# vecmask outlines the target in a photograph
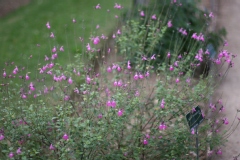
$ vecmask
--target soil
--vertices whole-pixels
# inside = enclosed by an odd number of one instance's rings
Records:
[[[2,17],[6,15],[12,11],[16,10],[16,9],[29,3],[31,1],[29,0],[0,0],[0,17]]]
[[[230,45],[224,48],[229,52],[238,55],[234,62],[234,67],[230,69],[227,76],[217,90],[215,95],[215,99],[222,98],[223,105],[225,106],[225,115],[229,120],[229,125],[224,128],[229,131],[234,128],[239,121],[237,118],[232,127],[231,126],[234,120],[235,116],[237,112],[237,109],[240,110],[240,97],[239,99],[240,93],[240,65],[239,60],[240,52],[239,54],[240,48],[240,36],[239,38],[240,32],[239,30],[240,26],[239,20],[240,20],[239,14],[240,14],[240,0],[219,0],[219,8],[217,22],[217,27],[225,27],[228,33],[226,39]],[[240,154],[240,125],[230,136],[227,143],[222,148],[222,155],[212,158],[215,160],[231,160]],[[238,113],[237,117],[240,118],[240,113]],[[222,70],[226,69],[226,65]],[[240,155],[239,157],[238,159],[240,159]]]

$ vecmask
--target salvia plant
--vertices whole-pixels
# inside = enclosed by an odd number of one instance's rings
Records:
[[[224,115],[225,105],[220,99],[215,102],[210,101],[214,91],[229,70],[234,66],[233,59],[235,55],[220,47],[217,57],[212,57],[205,45],[201,45],[204,41],[204,34],[194,33],[188,37],[192,44],[186,44],[174,41],[176,48],[180,48],[184,45],[189,45],[189,51],[182,54],[174,54],[178,49],[157,56],[152,52],[155,45],[162,41],[162,37],[172,25],[171,20],[166,17],[153,17],[154,22],[150,22],[148,26],[143,25],[132,18],[125,25],[121,26],[108,37],[93,33],[88,42],[82,42],[84,47],[83,52],[75,55],[74,60],[71,64],[59,64],[57,60],[61,58],[61,54],[67,54],[62,45],[52,46],[51,54],[39,55],[41,64],[37,66],[35,73],[30,73],[25,65],[6,62],[1,74],[0,93],[1,100],[0,109],[0,159],[67,159],[71,160],[78,159],[192,159],[196,156],[195,149],[195,129],[190,130],[185,116],[188,112],[195,113],[195,106],[200,106],[204,120],[198,129],[199,139],[199,152],[201,157],[210,157],[214,154],[222,155],[221,146],[235,129],[239,122],[232,124],[227,132],[221,130],[221,125],[229,125],[228,119]],[[205,60],[212,67],[207,77],[202,73],[196,78],[196,71]],[[51,22],[47,22],[46,26],[50,34],[49,39],[53,41],[55,36],[51,29]],[[159,58],[164,60],[156,67],[151,66]],[[122,5],[117,3],[113,7],[117,9],[123,9]],[[139,52],[142,57],[133,57],[133,52]],[[220,73],[223,65],[227,66],[226,72]],[[94,12],[101,8],[101,4],[96,4]],[[99,63],[98,67],[92,63],[93,59]],[[174,0],[171,7],[179,4]],[[212,12],[206,17],[213,18]],[[35,56],[30,56],[29,61],[33,60]],[[148,47],[143,50],[145,43]],[[98,48],[101,43],[104,47]]]

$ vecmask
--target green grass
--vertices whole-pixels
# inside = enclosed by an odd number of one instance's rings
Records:
[[[21,65],[27,67],[27,72],[36,72],[37,66],[40,63],[44,61],[44,55],[51,56],[51,49],[55,46],[59,47],[63,45],[66,52],[59,53],[58,63],[65,64],[73,60],[73,55],[80,52],[84,51],[86,44],[90,40],[88,39],[91,34],[98,35],[104,34],[108,35],[117,27],[117,21],[114,15],[120,15],[123,10],[117,10],[113,8],[116,1],[102,0],[32,0],[30,4],[19,9],[0,19],[0,69],[5,68],[4,63],[7,62],[15,62],[16,65]],[[131,4],[131,0],[117,0],[117,2],[123,5],[125,9],[129,8]],[[93,7],[100,3],[102,9],[96,11]],[[56,39],[51,39],[49,38],[50,32],[54,32]],[[52,29],[48,30],[45,26],[49,20]],[[76,18],[77,24],[72,24],[72,18]],[[83,37],[85,41],[81,43],[78,37]],[[97,30],[95,28],[98,23],[101,29]],[[30,55],[34,56],[31,60],[27,59]],[[41,46],[37,48],[36,44],[40,44]],[[111,12],[106,12],[108,8]],[[42,68],[42,65],[38,66]]]

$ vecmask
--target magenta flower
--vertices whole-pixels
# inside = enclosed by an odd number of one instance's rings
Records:
[[[123,115],[123,110],[119,109],[118,111],[118,115],[119,117]]]
[[[17,74],[18,70],[18,69],[17,65],[13,71],[13,74]]]
[[[139,77],[137,73],[135,73],[134,78],[134,80],[138,80]]]
[[[193,33],[193,34],[191,38],[196,39],[197,41],[198,38],[197,33]]]
[[[174,68],[171,64],[169,70],[172,71],[174,70]]]
[[[50,37],[50,38],[54,38],[55,37],[53,33],[54,32],[51,32]]]
[[[145,77],[149,77],[150,75],[148,70],[145,74]]]
[[[155,54],[151,56],[151,60],[156,59]]]
[[[25,79],[28,80],[31,78],[27,75],[29,74],[26,74]]]
[[[55,147],[51,144],[49,148],[51,150],[55,150]]]
[[[145,78],[143,77],[145,76],[139,73],[139,78],[141,79]]]
[[[144,17],[145,16],[144,11],[141,11],[140,14],[140,16]]]
[[[219,155],[222,155],[222,150],[220,149],[219,148],[217,152],[215,152]]]
[[[114,33],[112,37],[114,40],[116,37],[116,35]]]
[[[176,80],[176,83],[179,83],[180,81],[178,77]]]
[[[16,152],[17,154],[21,154],[22,152],[21,153],[21,148],[19,147]]]
[[[68,83],[71,84],[73,83],[73,79],[72,81],[71,76],[68,80]]]
[[[159,130],[166,130],[167,127],[166,126],[164,123],[161,123],[159,126]]]
[[[172,21],[170,19],[167,24],[169,28],[172,27]]]
[[[108,106],[106,107],[111,107],[112,105],[111,101],[109,99],[106,104]]]
[[[64,101],[69,101],[70,100],[70,96],[66,95],[65,94]]]
[[[112,68],[110,66],[107,68],[107,72],[110,73],[112,72]]]
[[[53,53],[56,52],[56,47],[54,45],[54,48],[52,50]]]
[[[100,113],[99,115],[98,115],[99,120],[100,119],[104,116]]]
[[[49,59],[45,54],[45,61],[48,61]]]
[[[193,128],[191,131],[191,134],[195,135],[193,134],[195,134],[195,130]]]
[[[213,12],[210,12],[209,16],[210,18],[214,18]]]
[[[62,138],[65,140],[68,140],[69,138],[69,136],[65,133]]]
[[[26,99],[27,98],[26,94],[22,94],[21,97],[22,99]]]
[[[121,9],[123,7],[119,4],[115,3],[115,4],[114,8],[119,9]]]
[[[117,82],[117,86],[120,87],[122,86],[122,80],[120,80]]]
[[[91,49],[89,42],[86,47],[89,52]]]
[[[99,37],[98,36],[94,38],[93,39],[93,44],[97,45],[100,41]]]
[[[156,20],[157,19],[155,14],[151,16],[152,21],[153,20]]]
[[[95,7],[95,9],[101,9],[100,3],[99,5],[98,3]]]
[[[4,70],[3,75],[4,79],[6,76],[6,72]]]
[[[143,142],[144,145],[147,145],[148,143],[147,139],[144,139]]]
[[[64,51],[64,49],[62,45],[59,50],[62,52]]]
[[[168,52],[167,57],[168,58],[172,57],[171,56],[170,52]]]
[[[46,26],[49,30],[51,27],[49,22],[47,22],[46,25]]]
[[[111,107],[114,108],[116,107],[116,101],[112,100],[111,103]]]
[[[131,65],[130,61],[128,61],[127,66],[128,69],[131,69],[130,63]]]
[[[12,152],[10,152],[8,156],[9,158],[13,158],[14,157],[14,153]]]
[[[121,32],[118,28],[117,34],[120,35],[121,33]]]
[[[119,65],[117,68],[118,72],[122,71],[121,70],[121,67]]]
[[[115,87],[118,86],[118,83],[116,79],[113,84]]]
[[[0,140],[1,142],[4,138],[4,135],[2,134],[0,134]]]
[[[165,102],[163,98],[160,105],[162,109],[163,108],[165,107]]]
[[[91,79],[88,75],[86,78],[86,83],[89,84],[91,83]]]
[[[224,118],[223,121],[224,124],[227,125],[229,124],[229,122],[227,118]]]

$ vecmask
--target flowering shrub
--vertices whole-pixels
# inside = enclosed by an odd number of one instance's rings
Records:
[[[127,54],[129,56],[134,59],[135,64],[139,64],[139,59],[142,57],[148,57],[154,54],[159,57],[156,61],[152,62],[152,66],[157,67],[157,66],[164,61],[164,57],[171,51],[172,56],[176,57],[180,55],[186,54],[190,57],[195,57],[195,51],[190,50],[195,48],[191,46],[196,46],[196,48],[202,47],[206,48],[210,50],[211,46],[215,51],[220,47],[224,40],[224,37],[226,33],[225,28],[217,31],[210,31],[208,28],[211,23],[214,16],[213,12],[206,13],[197,7],[198,2],[196,0],[190,1],[182,0],[174,1],[170,1],[166,1],[159,3],[156,1],[150,1],[148,6],[140,6],[135,7],[134,14],[134,23],[138,23],[135,25],[131,22],[126,23],[127,32],[124,33],[126,38],[125,39],[121,38],[120,40],[126,42],[121,44],[121,48],[122,48],[127,49],[129,45],[132,45],[131,55]],[[150,47],[149,44],[148,39],[152,37],[152,34],[157,35],[153,38],[155,43],[149,43],[152,45]],[[139,39],[144,40],[139,42]],[[121,52],[125,52],[122,49]],[[137,45],[138,51],[136,48]],[[161,35],[160,37],[157,36]]]
[[[132,65],[133,61],[131,57],[123,56],[127,62],[117,61],[113,63],[103,63],[97,71],[89,62],[100,54],[97,45],[104,39],[97,35],[93,35],[90,39],[91,41],[84,44],[86,48],[84,53],[75,56],[75,62],[62,66],[56,62],[61,56],[60,52],[65,53],[64,46],[57,47],[53,46],[51,55],[42,56],[42,62],[37,73],[31,73],[22,65],[7,62],[2,73],[0,93],[1,100],[0,125],[0,157],[4,159],[10,158],[19,159],[175,159],[192,159],[195,148],[195,131],[188,128],[185,116],[189,111],[195,112],[194,106],[201,105],[202,113],[206,120],[199,127],[200,143],[200,153],[205,154],[214,152],[222,154],[220,146],[224,140],[224,134],[219,134],[219,127],[229,123],[226,117],[219,114],[225,109],[220,100],[214,104],[209,104],[209,98],[213,93],[217,83],[213,84],[210,82],[215,78],[221,80],[224,75],[214,74],[206,78],[194,79],[194,71],[203,58],[208,58],[213,63],[220,66],[228,64],[228,69],[234,66],[232,60],[235,56],[225,50],[220,51],[217,59],[211,59],[208,52],[205,48],[191,47],[193,57],[186,55],[172,57],[171,52],[166,55],[161,65],[155,70],[150,66],[158,57],[154,55],[142,58],[141,62],[147,66],[145,70],[140,70]],[[150,53],[154,44],[160,40],[170,22],[163,26],[160,30],[153,26],[149,27],[151,31],[146,38],[143,33],[138,35],[132,34],[134,40],[145,41],[151,46],[147,49]],[[125,28],[117,30],[115,37],[118,37],[119,51],[125,53],[130,53],[134,50],[141,52],[141,46],[137,46],[126,44],[124,37]],[[144,27],[133,21],[129,21],[134,34],[138,27]],[[104,48],[103,54],[113,54],[114,46]],[[122,9],[121,4],[115,3],[114,9]],[[20,84],[14,83],[17,78],[22,79]],[[101,9],[100,4],[96,4],[96,9]],[[129,45],[126,50],[120,46]],[[50,38],[54,38],[54,34],[50,32]],[[45,26],[50,29],[50,22]],[[29,57],[31,61],[35,57]]]

